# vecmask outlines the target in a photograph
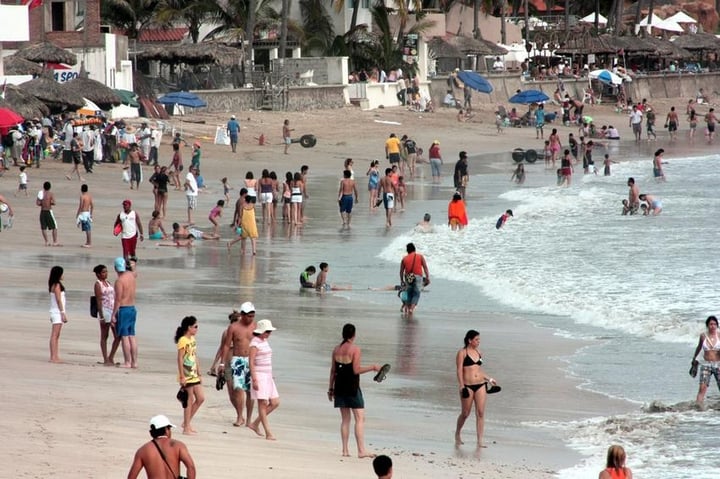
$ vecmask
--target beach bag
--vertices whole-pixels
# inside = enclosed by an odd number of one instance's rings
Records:
[[[90,313],[91,317],[96,318],[98,317],[98,312],[97,305],[96,296],[92,295],[94,296],[90,296]]]
[[[122,178],[125,183],[129,183],[131,179],[130,173],[128,169],[124,169],[122,174]]]

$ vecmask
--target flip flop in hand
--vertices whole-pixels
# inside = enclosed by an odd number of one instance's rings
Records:
[[[391,368],[390,364],[384,364],[380,369],[373,379],[377,382],[379,383],[383,381],[386,377]]]

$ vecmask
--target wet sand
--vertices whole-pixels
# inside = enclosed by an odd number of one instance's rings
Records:
[[[208,211],[222,195],[219,178],[230,177],[233,203],[246,170],[275,169],[280,176],[310,164],[308,223],[301,229],[261,229],[257,258],[241,257],[238,244],[229,257],[224,242],[203,241],[191,249],[164,248],[146,240],[139,249],[138,337],[140,348],[140,371],[127,371],[99,366],[98,326],[86,311],[97,263],[109,265],[121,252],[119,240],[110,233],[122,199],[131,198],[146,226],[152,204],[151,188],[144,182],[139,191],[130,191],[118,165],[99,165],[87,179],[96,207],[92,249],[83,249],[84,235],[74,224],[80,183],[63,179],[70,165],[47,162],[39,169],[28,169],[30,197],[14,197],[17,169],[0,177],[0,193],[10,200],[16,214],[14,228],[0,233],[5,259],[3,269],[6,385],[3,396],[10,408],[8,456],[24,458],[10,463],[9,475],[37,477],[118,477],[127,473],[135,448],[149,439],[146,422],[154,414],[167,414],[177,425],[181,420],[175,376],[174,329],[185,314],[196,314],[202,323],[198,338],[202,370],[207,371],[229,311],[247,299],[256,303],[259,319],[269,317],[280,330],[271,338],[281,406],[269,419],[278,442],[264,441],[245,428],[232,428],[233,414],[225,392],[214,391],[214,381],[206,377],[206,400],[195,421],[199,436],[179,437],[188,444],[201,477],[234,477],[240,472],[275,477],[372,477],[371,461],[340,457],[339,415],[325,399],[330,352],[345,322],[355,322],[365,362],[393,363],[389,381],[376,385],[368,375],[361,380],[367,404],[366,441],[371,451],[392,455],[397,477],[464,477],[470,475],[492,478],[552,477],[553,472],[578,460],[551,432],[525,427],[524,422],[559,421],[628,410],[631,406],[578,390],[576,381],[564,377],[562,359],[583,343],[561,339],[531,326],[524,318],[498,314],[480,297],[449,308],[442,298],[462,296],[470,287],[438,279],[423,298],[414,321],[401,320],[393,293],[369,293],[366,287],[396,282],[397,267],[375,257],[384,242],[410,228],[422,213],[411,204],[390,232],[385,230],[382,212],[367,213],[364,174],[370,160],[382,157],[384,140],[390,132],[411,134],[423,148],[438,138],[446,161],[444,185],[436,190],[420,180],[411,185],[411,196],[428,199],[446,197],[457,151],[464,149],[472,155],[471,174],[513,166],[508,152],[513,146],[537,147],[533,128],[510,129],[496,136],[493,117],[486,111],[475,116],[484,123],[457,123],[451,110],[422,115],[393,109],[364,112],[349,110],[289,114],[258,112],[237,114],[243,126],[239,155],[205,140],[225,118],[197,114],[209,124],[182,123],[185,138],[204,142],[202,171],[209,189],[201,195],[195,223],[209,231]],[[464,434],[466,445],[456,451],[452,439],[458,410],[453,359],[466,329],[480,329],[489,372],[502,379],[503,393],[488,400],[485,450],[475,452],[473,420],[467,422]],[[47,364],[48,312],[47,274],[55,263],[65,267],[69,320],[61,337],[60,352],[67,365]],[[340,232],[334,197],[344,157],[353,156],[361,197],[351,232]],[[46,179],[53,182],[61,248],[44,247],[38,229],[34,195]],[[354,291],[321,296],[298,293],[297,276],[306,264],[330,261],[332,282],[354,284]],[[283,155],[279,132],[286,116],[298,133],[315,133],[320,141],[312,150],[292,144],[291,155]],[[186,218],[184,194],[171,191],[167,227]],[[630,135],[626,119],[604,106],[591,111],[599,124],[615,121],[624,136]],[[253,138],[264,132],[271,144],[260,147]],[[161,152],[162,164],[170,162],[167,141]],[[223,224],[231,222],[232,206],[224,211]],[[373,120],[402,122],[401,127],[378,123]],[[222,227],[223,238],[232,239],[228,226]],[[576,129],[560,127],[563,138]],[[190,163],[190,149],[184,149],[186,167]]]

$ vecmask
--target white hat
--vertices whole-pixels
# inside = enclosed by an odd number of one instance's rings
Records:
[[[236,119],[236,116],[235,115],[231,115],[231,119]]]
[[[162,429],[168,427],[177,427],[171,423],[169,419],[164,415],[157,415],[152,417],[150,421],[150,429],[155,430]]]
[[[248,301],[243,303],[240,308],[240,312],[246,314],[255,312],[255,308],[254,304]]]
[[[257,326],[255,330],[254,331],[255,334],[261,334],[269,331],[273,331],[277,329],[276,328],[272,326],[272,325],[271,321],[267,319],[264,319],[257,322]]]

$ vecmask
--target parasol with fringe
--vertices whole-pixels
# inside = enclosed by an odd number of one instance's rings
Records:
[[[688,50],[677,45],[674,42],[652,36],[648,36],[644,38],[639,39],[655,48],[652,53],[648,54],[650,56],[654,56],[667,58],[675,60],[687,59],[692,58],[693,54]]]
[[[583,55],[592,53],[597,54],[604,54],[615,53],[617,50],[616,46],[610,44],[603,38],[593,36],[588,33],[574,33],[568,35],[566,39],[560,42],[560,48],[555,50],[555,54],[564,55],[568,55],[579,54]]]
[[[16,55],[10,55],[3,59],[5,75],[39,75],[43,70],[42,66],[34,62],[25,59]]]
[[[62,63],[70,65],[74,65],[78,62],[76,55],[69,51],[56,46],[49,42],[42,42],[29,45],[19,50],[15,55],[30,61],[46,63]]]
[[[76,110],[82,107],[85,103],[83,97],[71,91],[53,79],[48,74],[44,74],[32,80],[21,84],[20,88],[38,99],[50,108],[51,112],[61,112],[67,110]]]
[[[508,53],[506,49],[486,40],[473,38],[462,36],[454,36],[448,39],[448,43],[456,48],[466,55],[468,54],[475,55],[504,55]]]
[[[434,37],[428,41],[428,47],[434,54],[435,58],[461,58],[465,56],[460,50],[460,49],[446,41],[441,37]]]
[[[112,89],[100,82],[89,78],[87,73],[82,69],[78,77],[62,85],[65,90],[74,93],[91,101],[99,106],[102,110],[108,110],[113,106],[121,104],[122,100],[118,94]]]
[[[146,48],[143,52],[138,53],[137,58],[140,60],[157,60],[169,64],[176,64],[183,63],[191,65],[210,64],[214,64],[222,66],[229,66],[238,65],[241,61],[243,57],[243,53],[242,49],[231,47],[223,44],[210,42],[203,42],[195,44],[185,44],[169,46],[154,46]]]
[[[683,48],[689,51],[711,51],[720,50],[720,40],[715,35],[708,33],[699,33],[693,34],[681,35],[672,40],[676,46]]]
[[[42,102],[19,87],[14,85],[9,84],[5,86],[5,98],[0,100],[0,106],[6,107],[12,109],[25,118],[41,118],[50,114],[50,109]]]

